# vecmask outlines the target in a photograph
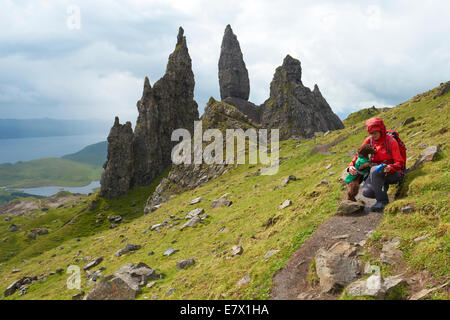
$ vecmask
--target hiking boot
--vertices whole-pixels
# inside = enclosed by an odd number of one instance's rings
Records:
[[[389,202],[380,201],[375,204],[375,205],[370,208],[370,211],[378,212],[382,212],[384,208],[388,203]]]

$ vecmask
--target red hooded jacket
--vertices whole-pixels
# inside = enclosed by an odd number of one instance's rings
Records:
[[[398,172],[403,173],[401,169],[405,165],[402,157],[400,151],[398,143],[396,139],[391,137],[386,137],[386,128],[381,118],[371,118],[366,121],[366,126],[368,134],[375,131],[380,131],[381,135],[378,140],[372,140],[372,145],[376,151],[374,155],[372,156],[371,161],[374,164],[378,164],[385,163],[389,165],[392,169],[389,173]],[[354,165],[358,157],[357,154],[352,160],[349,166],[354,166]],[[369,136],[362,144],[370,144],[371,137]],[[386,144],[389,143],[388,147],[391,152],[386,151]]]

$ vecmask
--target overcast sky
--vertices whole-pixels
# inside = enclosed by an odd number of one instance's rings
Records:
[[[195,76],[195,96],[201,114],[209,97],[220,98],[217,75],[221,41],[226,24],[230,24],[239,40],[250,77],[250,100],[259,105],[269,97],[269,85],[275,69],[288,53],[301,61],[303,73],[302,82],[311,89],[316,83],[332,108],[341,118],[358,109],[374,105],[378,107],[394,106],[445,81],[450,80],[450,2],[429,0],[379,1],[249,1],[245,0],[209,1],[167,0],[155,1],[133,0],[124,1],[102,0],[67,1],[63,0],[0,0],[0,118],[34,118],[39,117],[87,119],[94,118],[112,120],[118,114],[122,122],[129,120],[135,122],[137,115],[136,102],[141,96],[144,77],[148,76],[152,85],[164,74],[168,56],[174,49],[179,25],[184,27]],[[80,9],[79,25],[76,12]]]

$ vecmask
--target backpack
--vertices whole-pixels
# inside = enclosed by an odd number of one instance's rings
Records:
[[[406,173],[406,147],[404,143],[400,138],[398,133],[394,130],[386,130],[386,136],[390,138],[385,140],[385,147],[387,151],[391,156],[392,158],[392,152],[390,147],[391,139],[394,138],[397,142],[399,146],[399,149],[404,165],[401,172]],[[370,144],[372,147],[373,143],[372,138],[370,138]],[[386,143],[387,140],[389,140],[389,143]]]

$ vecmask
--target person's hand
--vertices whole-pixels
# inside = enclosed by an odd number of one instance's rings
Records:
[[[384,168],[384,172],[387,173],[391,172],[392,171],[392,167],[389,165],[388,165]]]
[[[349,166],[348,169],[349,173],[353,175],[355,175],[359,173],[357,172],[355,167],[353,166]]]

